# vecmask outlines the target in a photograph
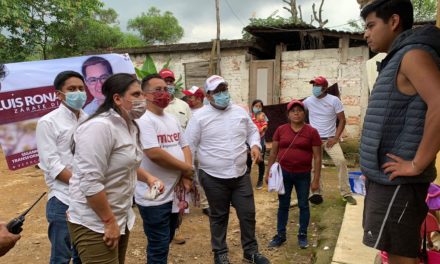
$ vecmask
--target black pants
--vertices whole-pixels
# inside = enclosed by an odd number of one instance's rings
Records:
[[[201,183],[205,191],[210,207],[210,224],[212,249],[215,254],[222,254],[228,252],[226,241],[226,237],[228,224],[230,207],[231,203],[236,210],[239,221],[241,234],[241,243],[245,254],[253,254],[258,252],[258,247],[255,235],[255,227],[256,223],[255,216],[255,206],[252,186],[249,174],[236,178],[228,179],[222,179],[211,176],[202,170],[198,170]]]

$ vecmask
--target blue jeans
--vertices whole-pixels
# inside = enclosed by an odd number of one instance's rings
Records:
[[[303,173],[291,173],[283,170],[283,179],[285,190],[285,195],[279,195],[279,204],[277,220],[277,231],[279,236],[286,237],[286,227],[288,220],[288,214],[290,206],[291,194],[294,185],[297,195],[299,211],[299,234],[307,234],[308,227],[310,218],[309,201],[308,201],[311,177],[311,172]]]
[[[138,205],[139,211],[143,221],[144,232],[147,237],[148,243],[146,250],[147,256],[147,263],[152,264],[167,264],[167,260],[169,249],[169,244],[173,238],[177,221],[172,221],[172,202],[170,202],[165,204],[157,206],[144,206]]]
[[[69,264],[72,257],[74,264],[80,264],[81,261],[76,251],[71,243],[71,241],[67,225],[66,213],[68,206],[63,203],[54,196],[48,200],[46,207],[46,217],[49,224],[48,231],[48,236],[51,243],[51,249],[50,264]]]

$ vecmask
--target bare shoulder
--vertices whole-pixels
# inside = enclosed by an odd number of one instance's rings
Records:
[[[440,86],[440,73],[439,66],[431,54],[425,50],[419,49],[415,49],[406,53],[402,61],[397,82],[400,90],[406,85],[411,86],[414,90],[414,92],[418,93],[426,102],[438,97],[440,93],[439,84]]]

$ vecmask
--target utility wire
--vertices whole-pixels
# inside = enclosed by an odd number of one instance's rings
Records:
[[[225,0],[226,3],[229,8],[237,20],[241,23],[244,28],[245,26],[245,25],[241,20],[237,14],[235,13],[234,9],[233,9],[228,1],[229,0]]]

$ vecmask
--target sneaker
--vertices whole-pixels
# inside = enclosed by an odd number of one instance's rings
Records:
[[[262,264],[270,264],[270,262],[266,257],[259,253],[250,254],[250,255],[245,253],[243,257],[244,259],[247,263]]]
[[[228,254],[226,253],[222,253],[224,254],[218,254],[214,255],[214,263],[217,264],[231,264],[228,258]]]
[[[284,236],[275,235],[269,243],[268,246],[270,248],[280,247],[286,240],[286,237]]]
[[[175,234],[173,240],[174,243],[177,244],[184,244],[186,241],[182,233],[180,228],[178,228],[177,230],[176,228]]]
[[[202,210],[203,214],[205,214],[207,216],[211,215],[210,214],[210,208],[209,207],[207,208],[203,208]]]
[[[308,248],[309,245],[308,244],[307,235],[305,234],[299,234],[298,237],[298,244],[301,249],[304,249]]]
[[[256,187],[257,190],[259,190],[263,188],[263,181],[258,181]]]
[[[348,195],[344,197],[343,196],[343,200],[351,205],[356,205],[357,203],[357,201],[351,196],[353,195]]]

